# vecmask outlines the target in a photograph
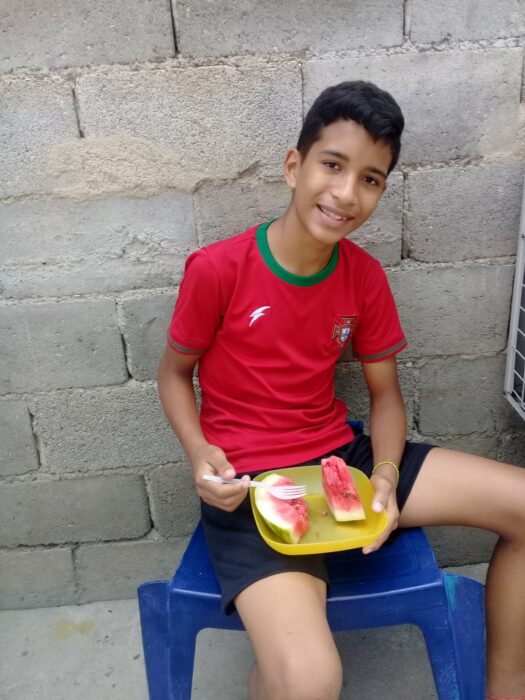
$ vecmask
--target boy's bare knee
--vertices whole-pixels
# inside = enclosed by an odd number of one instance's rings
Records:
[[[335,652],[320,650],[313,659],[310,655],[306,656],[299,651],[280,661],[266,678],[259,676],[265,687],[265,696],[274,700],[337,700],[340,695],[342,684],[342,667],[339,655]]]

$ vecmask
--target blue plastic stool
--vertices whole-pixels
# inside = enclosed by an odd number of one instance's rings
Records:
[[[414,624],[421,628],[425,639],[439,700],[481,700],[485,698],[485,639],[483,589],[481,584],[467,577],[444,574],[437,566],[433,552],[421,528],[400,531],[377,552],[366,557],[356,550],[326,555],[330,584],[327,602],[327,612],[331,630],[339,631],[406,624]],[[245,629],[237,613],[225,617],[220,608],[220,591],[209,558],[201,524],[194,532],[173,580],[141,584],[138,591],[144,652],[150,700],[190,700],[197,632],[205,628],[240,630]]]
[[[327,614],[332,632],[415,623],[422,630],[426,643],[439,700],[485,700],[485,630],[483,585],[471,579],[443,573],[438,567],[431,547],[422,528],[398,530],[378,551],[365,557],[359,549],[326,555],[330,584],[327,600]],[[207,628],[245,630],[238,613],[225,617],[220,608],[220,590],[209,557],[201,525],[195,530],[172,581],[160,581],[143,584],[138,590],[143,644],[150,700],[190,700],[196,639],[199,630]],[[363,421],[348,420],[355,434],[363,432]]]

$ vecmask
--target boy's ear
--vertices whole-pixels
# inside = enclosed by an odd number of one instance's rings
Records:
[[[284,159],[284,176],[286,182],[291,189],[295,189],[297,174],[302,161],[302,157],[299,151],[294,148],[289,148]]]

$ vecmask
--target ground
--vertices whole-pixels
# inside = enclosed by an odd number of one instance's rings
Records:
[[[135,600],[119,600],[82,605],[0,612],[0,686],[4,700],[148,700],[142,653],[138,608]],[[335,637],[343,659],[346,680],[340,700],[434,700],[436,696],[422,635],[416,627],[402,627],[341,633]],[[205,630],[199,635],[195,668],[193,700],[247,700],[246,682],[253,657],[246,633]],[[486,565],[463,567],[454,571],[483,581]]]

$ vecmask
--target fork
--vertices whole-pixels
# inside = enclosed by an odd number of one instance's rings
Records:
[[[290,500],[303,497],[307,494],[307,487],[304,485],[295,485],[271,486],[261,482],[250,480],[248,483],[250,487],[261,487],[277,498],[284,500]],[[237,478],[231,479],[226,479],[220,476],[205,474],[202,479],[209,481],[226,484],[236,484],[241,482],[241,479]]]

